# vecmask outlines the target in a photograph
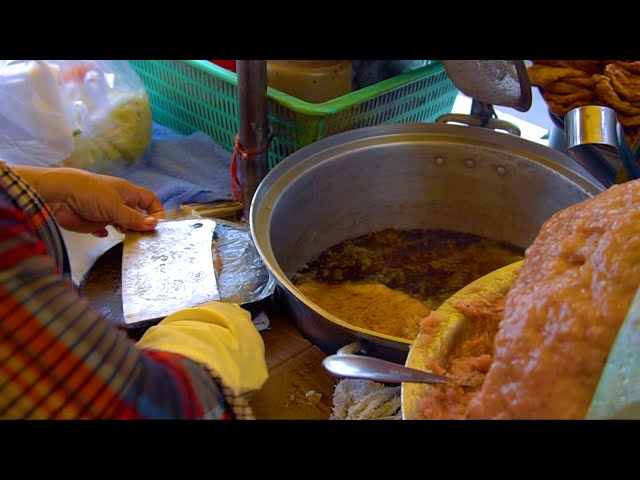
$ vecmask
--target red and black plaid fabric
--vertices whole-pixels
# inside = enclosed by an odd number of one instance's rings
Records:
[[[246,401],[233,395],[214,374],[198,363],[177,354],[141,349],[81,297],[71,284],[69,263],[58,227],[50,211],[36,193],[6,165],[0,162],[0,418],[31,419],[218,419],[253,418]]]

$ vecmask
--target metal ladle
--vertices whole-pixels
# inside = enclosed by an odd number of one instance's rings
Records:
[[[524,112],[528,111],[531,107],[532,97],[531,87],[525,63],[521,60],[442,60],[448,77],[461,92],[472,98],[472,110],[470,115],[458,114],[445,114],[436,119],[436,123],[457,123],[488,128],[496,130],[504,130],[515,135],[520,135],[520,129],[512,123],[498,119],[493,105],[497,105],[512,108]]]
[[[453,376],[439,375],[403,366],[389,361],[367,356],[351,354],[334,354],[326,357],[322,363],[325,369],[334,375],[340,377],[364,379],[388,383],[401,383],[405,382],[422,383],[452,383],[464,386],[475,386]]]

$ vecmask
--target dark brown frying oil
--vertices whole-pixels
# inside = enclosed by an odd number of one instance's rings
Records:
[[[386,229],[342,242],[326,250],[299,270],[293,279],[294,283],[299,284],[310,278],[330,283],[349,281],[368,283],[382,283],[390,288],[399,290],[423,301],[429,308],[434,309],[460,289],[478,278],[496,269],[524,258],[524,249],[511,244],[472,234],[438,229],[416,229],[410,230]]]

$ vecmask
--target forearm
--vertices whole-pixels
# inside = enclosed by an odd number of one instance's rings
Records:
[[[0,418],[57,418],[62,419],[97,418],[228,418],[231,414],[230,404],[235,398],[228,393],[226,398],[207,368],[181,355],[157,351],[145,353],[98,313],[66,283],[58,272],[51,257],[45,254],[40,243],[11,210],[0,202],[0,218],[3,226],[0,230],[0,385]]]
[[[66,287],[55,275],[43,275],[42,268],[47,263],[41,258],[32,258],[19,268],[0,272],[0,305],[2,340],[0,378],[4,386],[0,393],[0,416],[7,418],[98,419],[155,418],[176,419],[232,416],[229,404],[207,369],[186,357],[166,352],[143,352],[74,292]],[[32,385],[33,379],[38,379],[38,385]]]

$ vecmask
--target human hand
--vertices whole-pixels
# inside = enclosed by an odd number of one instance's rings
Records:
[[[84,233],[91,233],[102,237],[107,235],[106,226],[112,224],[120,231],[130,230],[143,231],[153,230],[164,212],[161,202],[154,193],[147,189],[136,185],[122,178],[71,168],[54,168],[20,167],[16,169],[36,190],[44,199],[54,214],[59,225],[68,230]]]

